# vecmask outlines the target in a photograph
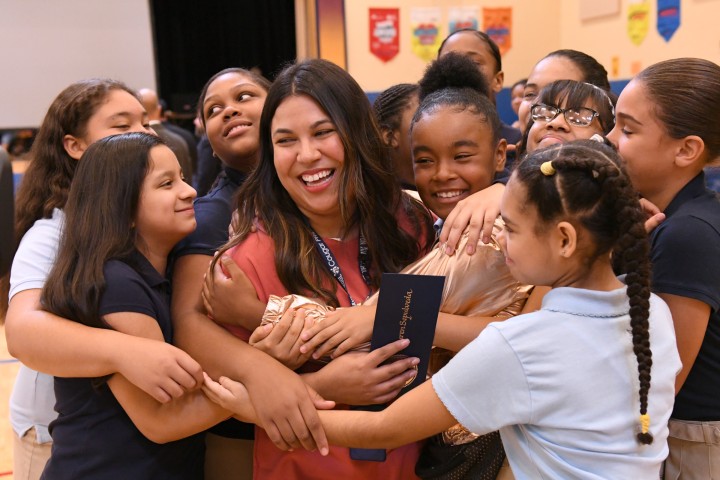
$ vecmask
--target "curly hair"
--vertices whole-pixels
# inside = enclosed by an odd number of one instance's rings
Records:
[[[526,189],[525,202],[535,207],[542,226],[563,218],[580,225],[589,233],[594,248],[588,254],[590,261],[611,253],[617,271],[627,272],[626,279],[632,343],[638,366],[640,410],[642,427],[636,438],[643,444],[652,443],[653,437],[646,429],[648,398],[651,376],[652,356],[649,335],[650,262],[649,257],[649,244],[644,226],[644,216],[636,193],[621,166],[620,158],[613,148],[591,140],[579,140],[531,152],[517,168],[512,178],[519,180]],[[550,161],[555,173],[549,175],[542,173],[540,166]]]

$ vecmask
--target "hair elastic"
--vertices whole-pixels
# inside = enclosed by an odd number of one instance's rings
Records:
[[[641,433],[646,434],[647,434],[649,430],[650,418],[649,414],[642,414],[641,416],[640,414]]]
[[[546,176],[550,176],[555,175],[556,171],[552,165],[552,161],[547,161],[543,163],[542,163],[540,167],[541,172]]]

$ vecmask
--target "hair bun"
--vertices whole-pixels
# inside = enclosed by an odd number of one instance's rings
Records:
[[[486,97],[490,97],[490,89],[487,81],[472,60],[465,56],[455,53],[449,53],[439,58],[428,65],[422,78],[419,82],[420,89],[419,96],[421,101],[430,94],[436,91],[449,88],[455,88],[459,89],[468,88],[476,91]]]

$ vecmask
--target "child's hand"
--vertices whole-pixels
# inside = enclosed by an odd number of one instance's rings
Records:
[[[307,318],[305,309],[291,310],[285,312],[277,324],[269,324],[258,327],[250,337],[249,343],[276,359],[292,370],[294,370],[305,363],[310,357],[313,350],[301,351],[302,342],[300,338],[301,332],[312,324],[312,320]]]
[[[251,423],[257,423],[257,418],[247,390],[243,384],[222,376],[215,382],[203,371],[204,382],[202,389],[206,396],[211,400],[225,409],[234,413],[237,418],[243,421]]]
[[[307,343],[300,347],[300,351],[308,354],[313,352],[313,358],[318,359],[334,349],[332,356],[335,358],[363,343],[370,341],[372,334],[376,309],[376,305],[368,306],[359,305],[348,308],[341,308],[327,314],[325,319],[310,326],[303,331],[300,338]]]
[[[643,198],[640,199],[640,204],[644,212],[648,217],[645,222],[645,229],[648,234],[652,232],[658,225],[664,221],[666,217],[664,213],[660,211],[658,207],[651,202]]]
[[[246,275],[228,255],[222,255],[213,270],[206,273],[203,286],[202,295],[204,306],[209,315],[216,321],[223,323],[253,328],[259,325],[265,306],[258,298],[254,287]]]
[[[179,398],[188,392],[193,391],[201,387],[203,382],[202,368],[192,357],[182,350],[162,341],[128,336],[130,340],[127,346],[118,349],[117,371],[129,381],[161,403],[166,403],[173,399]]]
[[[408,357],[385,365],[381,364],[405,348],[410,342],[406,339],[402,339],[370,352],[349,352],[333,360],[321,370],[320,374],[325,377],[328,390],[332,395],[326,394],[338,402],[353,405],[381,404],[388,402],[396,397],[402,388],[415,378],[417,371],[415,367],[420,361],[415,357]]]
[[[479,239],[482,238],[483,243],[489,243],[491,238],[494,223],[500,212],[500,202],[505,186],[498,183],[473,194],[458,203],[445,220],[439,241],[445,244],[445,254],[453,255],[463,233],[468,226],[469,235],[465,252],[470,255],[474,254]]]
[[[254,361],[252,365],[248,365],[247,375],[243,379],[256,413],[256,423],[264,428],[272,442],[282,450],[301,448],[311,451],[318,449],[323,456],[329,452],[328,442],[316,409],[332,409],[336,403],[323,399],[296,374],[269,357],[262,355],[267,361]]]

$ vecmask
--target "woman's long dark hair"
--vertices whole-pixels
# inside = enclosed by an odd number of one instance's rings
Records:
[[[629,299],[630,335],[638,365],[641,424],[647,412],[651,375],[652,357],[649,334],[650,263],[649,254],[650,248],[644,225],[645,218],[636,193],[621,166],[620,158],[613,148],[591,140],[582,140],[565,143],[534,151],[517,167],[512,178],[519,180],[526,190],[525,202],[535,207],[539,218],[544,224],[564,218],[583,227],[590,235],[594,248],[589,254],[588,264],[601,256],[612,254],[617,271],[627,272],[625,280]],[[637,436],[639,443],[652,444],[653,436],[643,427]],[[540,166],[549,161],[554,173],[543,173]]]
[[[133,226],[137,213],[143,181],[149,169],[151,148],[164,144],[160,138],[146,133],[129,133],[107,137],[92,144],[85,152],[80,160],[65,206],[65,222],[56,262],[46,282],[41,298],[43,308],[57,315],[89,326],[108,328],[98,315],[99,302],[105,287],[104,264],[111,259],[129,259],[136,248],[136,235]]]
[[[275,170],[271,123],[277,109],[284,100],[293,95],[307,95],[327,113],[334,124],[344,147],[345,159],[339,185],[339,202],[345,230],[356,224],[368,243],[371,287],[378,288],[381,272],[397,272],[421,255],[420,245],[431,245],[433,237],[430,214],[420,204],[402,193],[391,171],[385,168],[388,163],[384,146],[369,102],[363,91],[347,72],[328,61],[313,59],[296,63],[284,69],[275,80],[268,93],[260,122],[260,163],[238,192],[238,221],[234,228],[237,235],[220,250],[225,251],[241,243],[252,230],[256,217],[275,244],[275,267],[280,280],[289,292],[310,294],[324,299],[329,305],[338,306],[333,279],[318,254],[305,218],[281,183]],[[396,216],[399,210],[404,210],[414,229],[412,236],[399,227]]]

